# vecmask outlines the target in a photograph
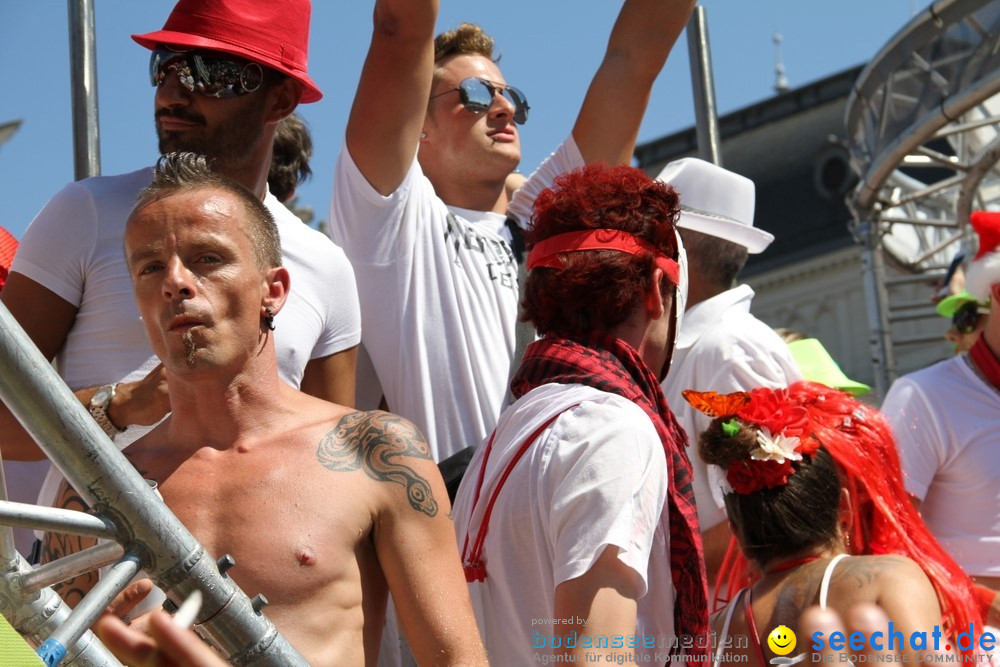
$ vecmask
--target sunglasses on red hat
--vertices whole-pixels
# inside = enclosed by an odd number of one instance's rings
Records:
[[[263,83],[263,70],[259,64],[223,54],[212,52],[188,51],[178,52],[162,46],[152,51],[149,68],[151,84],[155,87],[160,87],[171,72],[176,72],[180,83],[189,91],[215,98],[231,98],[241,96],[256,91]]]
[[[514,87],[502,84],[498,84],[481,78],[472,77],[462,80],[457,88],[449,89],[429,98],[434,99],[448,93],[458,91],[461,104],[465,109],[473,113],[482,113],[488,111],[492,105],[494,98],[498,93],[511,102],[515,109],[513,117],[516,124],[524,124],[527,120],[530,108],[524,95],[520,90]]]

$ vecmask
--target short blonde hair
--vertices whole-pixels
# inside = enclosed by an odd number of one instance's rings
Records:
[[[494,40],[479,25],[471,23],[462,23],[456,28],[437,35],[434,42],[435,50],[434,61],[437,63],[448,57],[458,55],[479,55],[495,61],[500,59],[493,56]]]

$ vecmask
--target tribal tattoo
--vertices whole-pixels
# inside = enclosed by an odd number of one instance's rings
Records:
[[[43,540],[41,563],[47,563],[98,544],[95,538],[48,531]],[[52,588],[57,592],[70,607],[75,607],[89,590],[96,584],[99,578],[97,571],[91,571],[68,580],[54,584]],[[88,503],[64,480],[59,490],[59,494],[53,506],[59,508],[85,512],[89,510]]]
[[[796,619],[807,607],[818,603],[819,590],[825,570],[822,562],[812,566],[798,575],[791,578],[784,584],[774,608],[772,619],[782,623]],[[832,582],[847,590],[851,590],[859,594],[875,584],[880,576],[892,568],[905,563],[907,559],[889,554],[876,557],[847,558],[839,562],[834,571]]]
[[[431,517],[437,516],[438,504],[427,481],[411,467],[401,461],[406,457],[432,460],[428,445],[417,429],[409,422],[397,416],[379,411],[362,412],[358,411],[343,417],[334,429],[320,441],[317,452],[317,458],[324,467],[334,472],[347,472],[361,469],[375,481],[396,483],[406,487],[409,502],[412,508]]]

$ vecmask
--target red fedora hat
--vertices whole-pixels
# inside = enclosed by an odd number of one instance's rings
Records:
[[[307,73],[308,39],[311,6],[309,0],[179,0],[162,30],[144,34],[133,34],[132,39],[150,50],[161,44],[175,46],[209,49],[243,57],[288,75],[303,85],[302,103],[315,102],[322,98],[322,93]]]
[[[4,228],[0,226],[0,290],[3,287],[9,274],[9,270],[12,265],[13,261],[18,245],[17,239]]]

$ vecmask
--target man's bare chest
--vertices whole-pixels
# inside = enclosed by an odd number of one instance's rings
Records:
[[[297,452],[286,449],[273,452],[201,451],[179,463],[168,461],[169,457],[137,456],[134,461],[147,478],[156,480],[165,503],[217,559],[227,553],[237,561],[230,574],[250,596],[263,592],[273,604],[316,596],[339,583],[360,580],[359,553],[370,552],[374,510],[362,489],[367,482],[362,475],[332,473],[317,463],[314,451]]]

